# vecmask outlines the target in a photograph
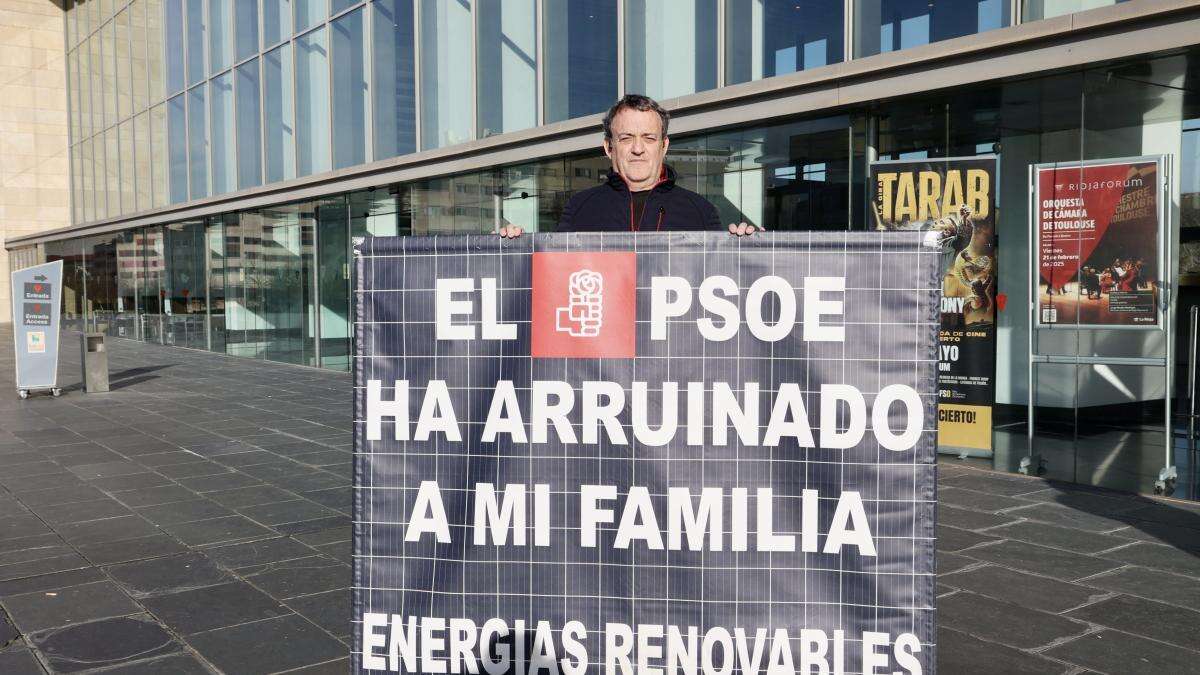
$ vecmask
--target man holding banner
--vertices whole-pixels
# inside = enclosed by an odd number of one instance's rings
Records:
[[[555,231],[598,232],[606,231],[657,232],[722,229],[717,208],[702,196],[676,184],[676,172],[663,161],[669,148],[668,127],[670,114],[654,100],[642,95],[629,94],[613,105],[603,119],[603,148],[613,165],[605,183],[572,195],[565,208]],[[764,228],[743,222],[727,226],[731,235],[746,236]],[[505,238],[518,238],[524,231],[521,226],[509,225],[500,228],[499,235]]]

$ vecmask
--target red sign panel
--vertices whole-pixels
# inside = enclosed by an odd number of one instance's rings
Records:
[[[575,252],[569,253],[534,253],[532,272],[532,356],[567,358],[633,358],[635,354],[636,332],[636,255],[632,252]]]
[[[1039,275],[1038,324],[1089,327],[1157,327],[1159,323],[1158,301],[1160,248],[1158,166],[1152,159],[1087,165],[1073,164],[1038,168],[1036,216]]]

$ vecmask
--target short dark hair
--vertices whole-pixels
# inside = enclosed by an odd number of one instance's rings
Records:
[[[667,134],[670,115],[663,107],[654,100],[644,95],[628,94],[616,102],[608,111],[603,119],[604,138],[612,140],[612,121],[621,110],[628,109],[639,111],[655,111],[659,116],[661,121],[662,135],[665,139]]]

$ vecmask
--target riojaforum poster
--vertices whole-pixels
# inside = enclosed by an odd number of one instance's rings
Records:
[[[1035,166],[1035,199],[1034,218],[1038,271],[1037,323],[1042,327],[1062,326],[1076,328],[1159,328],[1158,289],[1163,241],[1160,190],[1160,159],[1151,157]]]
[[[938,381],[939,405],[938,422],[940,451],[950,454],[988,456],[992,453],[992,414],[995,392],[995,330],[997,306],[996,196],[998,160],[993,156],[872,162],[869,180],[873,190],[872,213],[877,230],[919,230],[942,247],[942,289]]]
[[[356,672],[532,674],[933,673],[935,669],[935,546],[936,378],[940,254],[917,233],[770,233],[742,239],[719,233],[684,232],[665,234],[528,234],[512,241],[491,235],[367,238],[354,243],[355,291],[353,542],[353,666]]]

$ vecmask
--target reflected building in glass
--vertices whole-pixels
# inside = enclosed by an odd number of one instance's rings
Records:
[[[995,464],[1012,470],[1025,453],[1029,318],[1019,307],[1028,287],[1029,165],[1150,154],[1170,157],[1171,264],[1182,281],[1174,310],[1181,316],[1200,296],[1200,6],[1134,0],[66,0],[62,18],[66,139],[61,181],[71,196],[59,229],[22,232],[4,241],[11,267],[62,259],[64,324],[124,338],[337,370],[351,366],[350,253],[354,237],[489,232],[507,223],[552,232],[570,195],[604,181],[609,165],[600,147],[600,116],[625,92],[658,97],[672,113],[669,160],[681,184],[713,201],[725,222],[746,221],[773,230],[871,230],[866,175],[873,160],[999,155],[999,289],[1011,302],[998,316]],[[1161,465],[1163,373],[1131,365],[1053,364],[1037,372],[1038,437],[1052,477],[1131,490],[1149,490]],[[1163,334],[1071,331],[1073,353],[1142,358],[1162,348]],[[1186,381],[1185,350],[1176,350],[1177,381]]]

